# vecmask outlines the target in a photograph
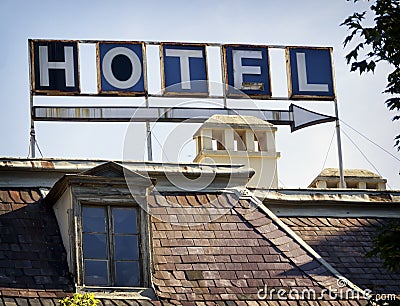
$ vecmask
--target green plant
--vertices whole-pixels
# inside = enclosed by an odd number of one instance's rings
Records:
[[[72,297],[69,296],[59,300],[60,306],[96,306],[99,302],[99,300],[95,299],[94,294],[92,293],[83,293],[85,294],[74,293]]]
[[[383,266],[392,272],[400,271],[400,221],[397,219],[395,219],[385,225],[380,227],[378,234],[372,239],[373,245],[372,250],[367,253],[367,257],[377,256],[384,261]]]
[[[393,95],[385,101],[389,110],[400,112],[400,4],[399,0],[375,0],[368,11],[374,15],[373,21],[369,23],[365,21],[367,15],[367,11],[361,12],[356,12],[345,20],[341,25],[346,26],[351,33],[344,40],[345,47],[352,42],[356,42],[355,46],[346,56],[347,63],[351,66],[351,71],[359,71],[361,74],[365,72],[374,72],[377,62],[384,62],[388,63],[393,70],[387,75],[387,85],[384,93]],[[395,137],[395,146],[400,152],[400,134]],[[393,118],[393,120],[400,120],[400,115],[398,112]],[[358,2],[362,0],[346,0],[349,1]],[[357,36],[361,41],[357,41]]]

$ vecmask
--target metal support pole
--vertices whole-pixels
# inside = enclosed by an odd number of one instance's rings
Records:
[[[339,170],[340,182],[340,188],[345,188],[344,172],[343,163],[342,152],[341,139],[340,126],[339,115],[337,99],[335,98],[334,102],[335,106],[336,126],[337,143],[338,151]]]
[[[152,161],[153,160],[152,151],[152,136],[150,122],[148,121],[146,121],[146,134],[147,138],[146,139],[147,145],[148,161]]]
[[[31,126],[30,135],[30,150],[31,156],[29,157],[34,158],[35,158],[35,142],[36,144],[35,136],[35,132],[34,127],[32,128]]]
[[[223,89],[222,87],[223,94],[223,98],[224,108],[227,108],[227,101],[226,86],[227,86],[226,82],[227,82],[225,74],[225,64],[224,66],[225,57],[222,46],[221,48],[220,46],[220,55],[221,65],[222,81]]]
[[[35,158],[36,139],[35,134],[34,115],[33,113],[34,111],[33,106],[34,108],[32,81],[32,57],[30,45],[31,45],[31,40],[28,40],[28,65],[29,69],[30,87],[30,156],[31,158]]]
[[[146,123],[146,137],[147,149],[148,161],[152,161],[153,160],[152,151],[152,137],[150,121],[147,120],[145,123]],[[146,107],[150,107],[149,106],[148,96],[146,94],[145,99]]]
[[[33,96],[31,92],[30,97],[30,109],[31,117],[30,136],[30,152],[31,158],[35,158],[35,149],[36,145],[35,130],[33,115]]]
[[[149,107],[149,95],[147,87],[148,87],[147,68],[147,55],[146,46],[143,46],[143,70],[144,80],[145,96],[145,104],[148,109]],[[146,139],[147,149],[148,161],[152,161],[153,160],[152,149],[152,137],[150,121],[146,121]]]

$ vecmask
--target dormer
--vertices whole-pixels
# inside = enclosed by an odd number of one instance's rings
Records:
[[[155,181],[126,169],[117,163],[109,162],[80,174],[66,175],[55,184],[45,200],[47,205],[52,206],[59,225],[64,246],[66,250],[69,269],[74,278],[78,291],[91,291],[102,292],[129,291],[131,295],[140,298],[153,297],[150,268],[151,254],[149,228],[149,216],[144,208],[146,196],[154,185]]]

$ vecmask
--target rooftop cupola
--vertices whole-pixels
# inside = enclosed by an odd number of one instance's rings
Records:
[[[204,122],[204,123],[193,136],[196,141],[196,156],[193,162],[204,163],[212,163],[219,164],[223,163],[232,164],[242,164],[254,169],[256,174],[249,181],[247,187],[268,188],[278,188],[277,163],[280,153],[276,152],[275,135],[277,128],[271,124],[255,117],[249,116],[223,115],[214,115]]]
[[[387,180],[383,178],[379,175],[368,170],[360,169],[344,169],[344,174],[345,184],[346,188],[359,189],[367,189],[386,190],[386,186]],[[324,189],[335,188],[339,188],[340,185],[339,180],[339,170],[336,168],[326,168],[317,176],[309,186],[309,188],[319,188]]]

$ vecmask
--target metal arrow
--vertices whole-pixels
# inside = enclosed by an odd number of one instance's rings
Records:
[[[275,125],[290,125],[292,132],[313,125],[328,122],[335,121],[336,117],[329,116],[311,111],[301,107],[291,104],[288,110],[241,109],[213,108],[193,108],[171,107],[66,107],[56,107],[34,106],[32,114],[34,121],[63,121],[98,122],[179,122],[202,123],[208,119],[213,115],[229,115],[254,116],[271,123]]]

